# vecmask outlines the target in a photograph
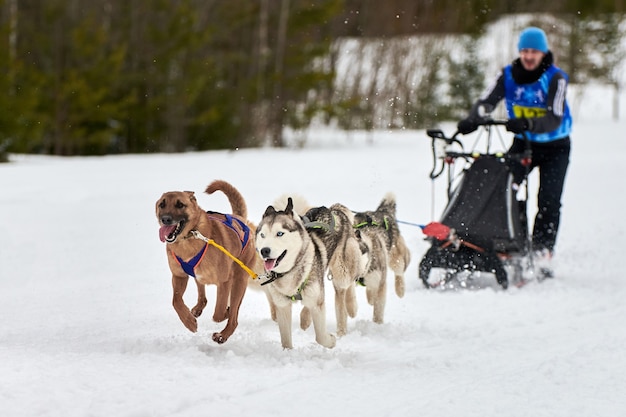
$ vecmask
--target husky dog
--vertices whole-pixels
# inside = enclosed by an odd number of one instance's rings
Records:
[[[317,236],[323,243],[326,250],[329,276],[332,281],[335,292],[335,308],[337,324],[337,336],[346,335],[347,329],[347,316],[355,318],[358,308],[356,299],[355,286],[357,279],[363,275],[367,269],[368,263],[367,254],[362,251],[362,244],[357,237],[353,226],[354,222],[354,216],[351,210],[340,204],[333,204],[330,208],[324,207],[315,207],[308,210],[302,218],[309,234]],[[304,308],[301,316],[306,325],[307,312]]]
[[[292,198],[293,211],[302,217],[311,207],[306,199],[302,195],[290,193],[292,194],[283,194],[273,202],[272,207],[285,207],[288,203],[288,198]],[[272,300],[268,290],[268,286],[262,284],[263,279],[250,279],[249,282],[248,287],[254,290],[263,291],[267,298],[270,308],[270,315],[272,320],[276,322],[276,307]],[[261,264],[261,269],[263,272],[263,267]],[[259,261],[262,259],[257,256]],[[256,231],[256,225],[254,229]],[[261,277],[262,273],[260,273]]]
[[[361,237],[368,237],[362,241],[368,246],[369,266],[360,283],[365,284],[368,303],[374,307],[373,321],[377,323],[383,323],[386,294],[386,282],[387,268],[391,268],[395,275],[395,291],[398,297],[403,297],[405,292],[404,274],[410,262],[410,252],[398,228],[396,217],[396,205],[395,196],[391,193],[387,193],[375,211],[367,211],[354,214],[354,224]]]
[[[297,300],[301,300],[307,312],[312,318],[316,340],[319,344],[328,348],[334,348],[336,341],[335,336],[327,332],[326,327],[324,276],[327,265],[326,249],[322,241],[314,234],[309,234],[302,219],[293,209],[293,200],[289,197],[286,209],[277,211],[273,206],[268,206],[256,230],[256,250],[263,260],[268,279],[265,283],[275,312],[283,348],[289,349],[293,348],[291,323],[292,317],[292,303]],[[309,324],[304,322],[301,314],[301,328],[306,329]]]

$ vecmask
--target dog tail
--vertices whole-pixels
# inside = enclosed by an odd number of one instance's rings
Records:
[[[392,192],[388,192],[381,201],[377,210],[380,211],[386,212],[388,214],[395,216],[396,210],[396,200],[395,196]]]
[[[293,210],[297,214],[302,217],[312,208],[311,206],[304,196],[298,194],[292,193],[284,194],[280,196],[274,201],[273,206],[283,208],[281,207],[286,207],[288,198],[292,198]]]
[[[227,182],[222,180],[215,180],[208,185],[205,191],[208,194],[212,194],[217,191],[222,191],[228,199],[232,209],[232,213],[244,219],[247,219],[247,206],[243,197],[239,191],[234,186]]]

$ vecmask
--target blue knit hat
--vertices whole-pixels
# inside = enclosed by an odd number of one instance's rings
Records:
[[[518,44],[518,50],[520,51],[523,49],[533,49],[546,53],[549,51],[547,37],[545,33],[542,29],[535,27],[528,27],[521,32]]]

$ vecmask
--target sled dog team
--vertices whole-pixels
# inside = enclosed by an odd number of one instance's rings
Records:
[[[383,323],[386,298],[386,280],[388,267],[395,273],[395,293],[402,298],[404,294],[404,274],[410,261],[410,253],[397,225],[395,196],[388,192],[375,210],[355,213],[340,203],[327,207],[310,207],[304,199],[296,195],[281,197],[266,209],[258,225],[248,220],[247,206],[241,193],[227,181],[215,180],[205,189],[209,195],[219,190],[227,196],[233,213],[227,214],[202,210],[192,191],[165,192],[156,203],[156,214],[159,225],[159,238],[165,243],[168,262],[172,274],[173,306],[183,324],[192,332],[197,332],[197,321],[207,304],[205,285],[216,285],[216,299],[213,317],[214,322],[226,322],[224,329],[211,336],[216,343],[225,343],[237,327],[239,309],[248,284],[264,291],[268,299],[271,317],[277,323],[283,348],[292,348],[292,306],[301,301],[300,327],[305,330],[313,323],[316,342],[328,348],[335,347],[336,339],[326,328],[325,283],[332,283],[335,293],[335,309],[338,337],[346,334],[348,316],[355,317],[357,312],[356,285],[365,285],[367,302],[373,307],[373,322]],[[189,310],[182,299],[190,276],[197,285],[197,304]]]

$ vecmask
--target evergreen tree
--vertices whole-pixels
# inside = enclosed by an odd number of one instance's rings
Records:
[[[478,46],[481,38],[477,35],[465,36],[461,42],[461,50],[464,52],[458,60],[448,57],[448,65],[449,73],[448,78],[449,110],[441,116],[455,120],[461,119],[466,116],[473,103],[484,89],[484,82],[485,78],[484,69],[485,66],[478,53]]]

